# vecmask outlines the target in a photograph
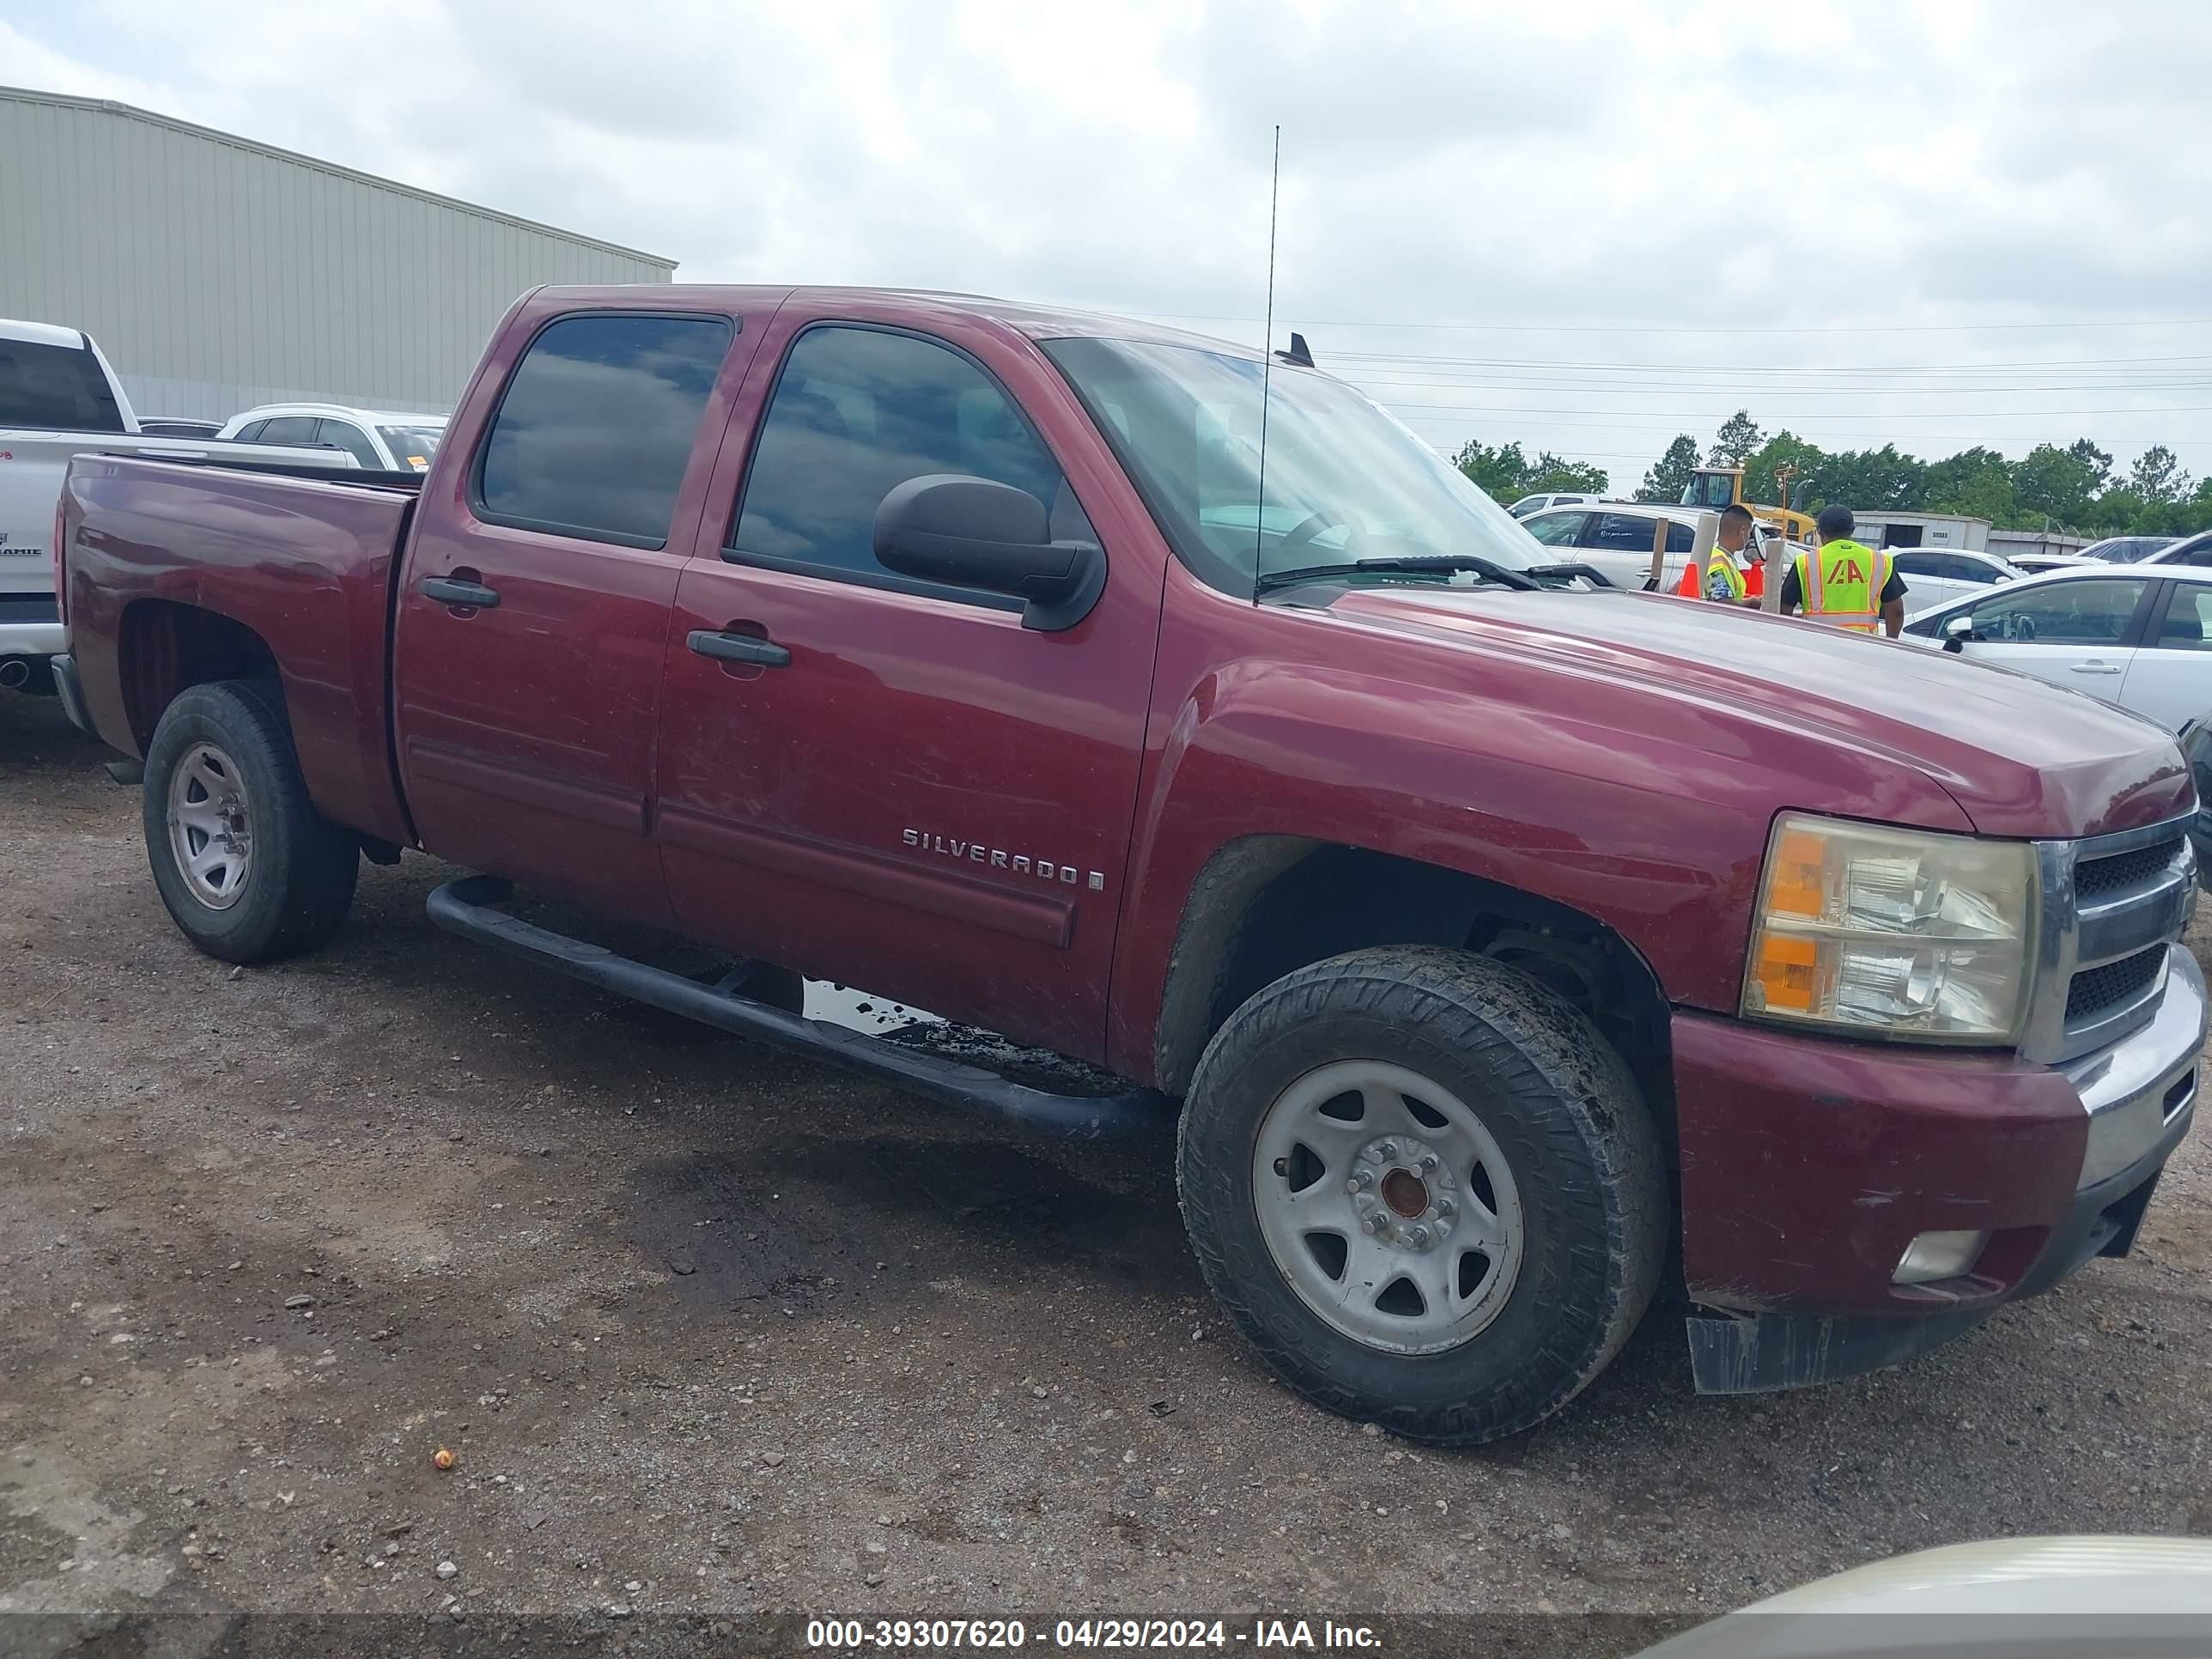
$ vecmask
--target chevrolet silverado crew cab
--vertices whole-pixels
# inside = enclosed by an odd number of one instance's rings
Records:
[[[1182,1213],[1206,1280],[1265,1362],[1315,1402],[1422,1439],[1468,1443],[1527,1430],[1589,1384],[1677,1273],[1695,1381],[1709,1391],[1777,1389],[1899,1362],[2130,1243],[2194,1104],[2206,994],[2180,936],[2193,897],[2192,780],[2169,735],[2099,702],[2013,675],[1789,619],[1610,588],[1565,566],[1375,404],[1310,366],[1105,317],[887,290],[541,289],[505,318],[424,477],[345,483],[90,456],[70,464],[61,542],[73,653],[59,676],[74,717],[143,763],[143,823],[154,880],[179,927],[216,958],[254,963],[324,944],[345,916],[359,865],[416,848],[469,869],[430,900],[440,924],[586,981],[1013,1119],[1085,1134],[1175,1125]],[[1126,1079],[1074,1095],[807,1015],[799,976],[855,985]],[[629,937],[674,932],[744,964],[709,983],[515,913],[514,884]]]

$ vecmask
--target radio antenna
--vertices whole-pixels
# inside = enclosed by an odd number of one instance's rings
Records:
[[[1261,591],[1261,558],[1263,544],[1268,401],[1273,356],[1272,319],[1275,270],[1277,217],[1279,188],[1280,125],[1273,126],[1267,289],[1262,349],[1262,400],[1259,443],[1257,499],[1255,502],[1254,605],[1259,605]]]

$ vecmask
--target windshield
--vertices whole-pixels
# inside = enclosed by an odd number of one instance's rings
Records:
[[[399,466],[424,471],[446,430],[443,423],[380,424],[379,429],[386,445]]]
[[[1735,500],[1735,474],[1698,471],[1693,474],[1681,497],[1681,505],[1717,509],[1727,507]]]
[[[1073,386],[1109,439],[1179,557],[1212,586],[1247,597],[1254,591],[1255,550],[1261,575],[1295,569],[1348,568],[1361,560],[1473,556],[1517,571],[1553,558],[1494,501],[1399,422],[1346,385],[1310,371],[1278,368],[1268,385],[1264,503],[1261,497],[1261,363],[1200,349],[1088,338],[1045,341],[1042,347]]]

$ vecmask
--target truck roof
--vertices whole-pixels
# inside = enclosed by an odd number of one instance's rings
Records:
[[[81,349],[85,344],[85,336],[78,330],[49,324],[24,320],[0,319],[0,337],[21,342],[61,347],[72,349]]]
[[[802,300],[811,307],[834,307],[840,301],[866,302],[872,309],[908,313],[917,325],[952,317],[996,323],[1035,338],[1098,337],[1200,349],[1256,362],[1262,355],[1257,349],[1186,331],[1106,313],[1025,303],[964,293],[899,288],[670,283],[643,286],[550,286],[541,293],[556,301],[590,304],[622,301],[632,304],[655,303],[680,309],[708,309],[739,301]]]

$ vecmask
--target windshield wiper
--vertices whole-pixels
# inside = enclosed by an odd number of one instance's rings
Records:
[[[1489,559],[1470,555],[1432,555],[1360,559],[1346,562],[1305,567],[1261,574],[1255,586],[1259,592],[1360,573],[1391,574],[1443,575],[1462,573],[1474,574],[1508,588],[1535,591],[1540,585],[1519,571]]]
[[[1597,568],[1587,563],[1577,562],[1564,562],[1528,567],[1522,574],[1539,579],[1548,577],[1570,578],[1579,577],[1589,580],[1594,586],[1610,588],[1619,586]]]

